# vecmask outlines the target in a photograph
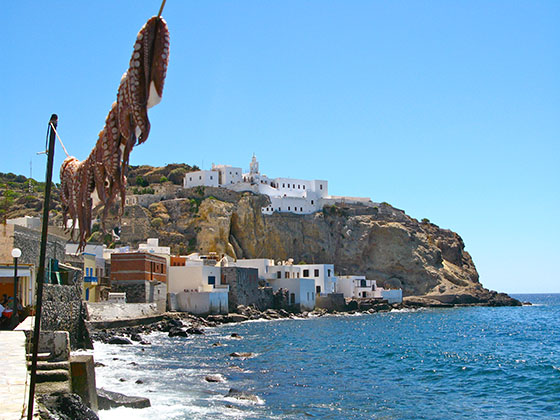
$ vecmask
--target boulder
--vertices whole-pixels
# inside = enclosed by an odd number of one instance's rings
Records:
[[[249,358],[253,356],[255,354],[248,352],[234,352],[229,354],[230,357],[243,358]]]
[[[170,329],[168,335],[170,337],[188,337],[188,335],[187,331],[186,331],[181,328],[175,327],[174,327]]]
[[[141,335],[137,333],[132,333],[130,337],[132,341],[141,342],[142,340]]]
[[[242,314],[232,313],[228,315],[229,320],[232,322],[241,322],[246,321],[250,318],[247,316]]]
[[[108,345],[109,344],[120,344],[129,345],[134,344],[128,338],[119,336],[114,336],[107,340]]]
[[[150,402],[148,398],[133,396],[129,396],[115,392],[109,391],[102,388],[97,388],[98,401],[98,405],[99,409],[103,410],[117,407],[122,406],[132,408],[143,408],[151,406]]]
[[[219,374],[214,374],[216,375],[209,375],[205,376],[205,380],[208,382],[217,383],[226,382],[225,378],[223,376]]]
[[[235,398],[235,399],[252,401],[253,402],[257,403],[259,402],[259,398],[255,395],[246,391],[239,390],[234,388],[230,388],[229,392],[226,395],[226,397]]]
[[[42,395],[38,397],[39,406],[38,413],[45,412],[45,408],[52,415],[45,418],[55,418],[61,420],[72,420],[76,419],[91,420],[99,420],[99,418],[95,412],[84,404],[82,400],[78,395],[62,391],[58,391],[51,394]]]

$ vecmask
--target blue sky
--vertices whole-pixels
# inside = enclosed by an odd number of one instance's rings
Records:
[[[450,228],[462,236],[486,287],[507,292],[560,292],[558,269],[560,226],[558,214],[560,170],[560,2],[554,1],[261,1],[168,1],[163,14],[171,33],[170,63],[162,102],[148,113],[153,127],[147,142],[133,150],[131,164],[162,165],[179,161],[208,168],[213,163],[247,167],[255,152],[266,175],[328,180],[332,195],[369,196],[375,201],[386,201],[419,219],[426,217],[443,228]],[[128,63],[137,31],[159,9],[160,1],[114,1],[24,1],[3,3],[1,87],[1,171],[29,174],[29,162],[33,161],[33,177],[44,180],[45,157],[34,154],[44,148],[46,128],[51,112],[59,114],[59,132],[70,154],[84,160],[95,143]],[[65,155],[59,147],[55,155],[56,172]]]

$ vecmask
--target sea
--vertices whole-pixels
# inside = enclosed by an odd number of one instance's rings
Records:
[[[382,313],[266,321],[253,321],[207,328],[205,335],[171,339],[165,333],[155,333],[145,336],[152,344],[148,346],[95,344],[94,358],[105,366],[96,368],[97,386],[129,395],[148,397],[152,407],[140,409],[122,408],[99,411],[101,420],[118,419],[382,419],[560,419],[560,294],[512,295],[534,305],[519,307],[467,307],[442,309],[398,310]],[[256,395],[256,401],[240,400],[225,396],[231,387]],[[241,359],[229,356],[233,352],[251,352],[253,357]],[[206,375],[222,375],[225,382],[206,382]],[[231,338],[232,333],[238,333],[242,338]]]

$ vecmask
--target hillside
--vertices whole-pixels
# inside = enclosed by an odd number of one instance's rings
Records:
[[[323,211],[308,215],[298,215],[286,213],[262,214],[261,209],[269,200],[267,196],[250,193],[237,193],[219,188],[201,187],[186,189],[179,187],[183,174],[196,169],[187,165],[173,164],[159,169],[144,165],[130,168],[128,193],[152,194],[158,190],[157,200],[146,208],[138,205],[127,206],[120,221],[115,217],[106,224],[108,228],[121,225],[121,241],[111,244],[111,235],[104,235],[96,225],[91,241],[104,241],[112,246],[129,245],[135,246],[149,237],[159,237],[161,246],[170,246],[173,253],[182,254],[196,252],[226,254],[236,258],[269,258],[277,261],[292,258],[295,263],[334,263],[338,275],[356,274],[377,280],[380,286],[401,288],[410,301],[441,303],[477,303],[497,305],[518,303],[505,295],[489,291],[481,285],[474,263],[459,235],[449,230],[442,229],[426,220],[418,221],[386,203],[374,207],[342,205],[324,207]],[[26,214],[40,214],[39,192],[27,195],[24,191],[25,177],[6,182],[0,177],[6,187],[0,190],[3,200],[11,201],[4,214],[14,217]],[[53,223],[60,223],[60,206],[55,188],[51,212]],[[8,187],[17,194],[7,193]]]

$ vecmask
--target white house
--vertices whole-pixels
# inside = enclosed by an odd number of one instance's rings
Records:
[[[199,186],[221,187],[226,188],[234,184],[239,184],[242,180],[242,170],[241,168],[224,165],[213,165],[211,170],[203,170],[192,172],[186,174],[183,182],[184,188],[189,188]]]
[[[168,292],[170,297],[170,301],[175,301],[179,311],[184,311],[196,314],[227,313],[228,309],[228,298],[229,286],[221,284],[221,268],[213,264],[207,264],[204,260],[186,257],[183,265],[171,265],[168,269]]]
[[[315,306],[316,296],[314,288],[315,287],[315,283],[313,279],[298,278],[281,278],[277,279],[273,279],[269,280],[270,286],[276,291],[282,288],[287,289],[289,293],[288,298],[288,304],[299,306],[299,309],[308,311],[313,310]]]
[[[350,275],[345,276],[338,276],[336,286],[337,293],[342,293],[345,298],[367,298],[382,299],[386,300],[390,303],[398,303],[402,302],[402,289],[385,289],[377,286],[376,281],[368,279],[364,276]]]

